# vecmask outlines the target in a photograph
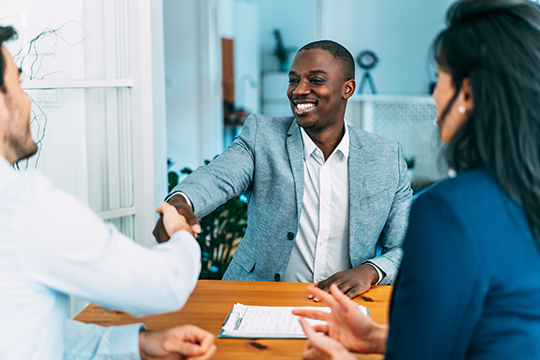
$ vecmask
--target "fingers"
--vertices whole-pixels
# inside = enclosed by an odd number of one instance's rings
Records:
[[[164,228],[162,215],[160,217],[157,222],[153,231],[153,234],[156,239],[157,243],[162,243],[168,241],[170,237],[169,237]]]
[[[156,212],[162,215],[161,217],[163,224],[165,230],[169,237],[170,237],[175,233],[180,230],[185,230],[189,232],[194,236],[196,236],[196,234],[188,224],[184,216],[178,213],[175,207],[166,202],[161,202],[156,210]]]
[[[217,349],[216,345],[214,344],[212,344],[206,353],[202,355],[198,356],[192,356],[185,359],[188,360],[206,360],[212,358],[215,353],[216,353]]]
[[[173,213],[176,213],[176,209],[173,206],[166,202],[162,201],[163,202],[160,202],[156,210],[157,213],[161,215],[163,215],[166,213],[170,215],[173,215]]]
[[[329,279],[326,279],[317,283],[315,286],[320,289],[325,291],[329,291],[329,287],[332,283],[331,278],[327,278]]]
[[[328,325],[326,324],[321,324],[317,325],[313,325],[312,327],[315,332],[319,333],[323,333],[327,335],[328,335],[328,330],[329,332]]]
[[[215,348],[214,342],[215,340],[215,336],[209,332],[193,325],[187,325],[171,329],[174,333],[176,339],[180,339],[183,343],[178,344],[179,352],[184,356],[195,359],[207,359],[216,351],[212,349]]]
[[[215,336],[209,332],[198,327],[194,326],[192,326],[192,332],[196,340],[195,342],[199,344],[200,348],[205,352],[213,345],[215,340]]]
[[[308,340],[303,351],[303,358],[308,360],[315,359],[342,359],[346,357],[348,359],[354,359],[339,342],[327,336],[321,336],[317,334],[316,329],[310,326],[305,319],[301,318],[299,320]]]
[[[308,339],[310,340],[317,335],[316,331],[312,328],[304,318],[299,318],[299,320],[300,324]]]
[[[292,312],[293,315],[319,320],[326,321],[328,320],[329,314],[321,311],[310,309],[294,309]]]
[[[327,305],[330,306],[335,302],[332,296],[327,292],[322,290],[316,286],[309,286],[307,290],[308,290],[308,294],[309,294],[314,298],[320,300]]]
[[[346,293],[353,286],[347,280],[347,279],[343,277],[341,272],[336,274],[335,274],[328,278],[316,284],[316,288],[317,287],[322,290],[329,293],[330,291],[330,287],[332,284],[336,284],[340,288],[342,292]]]
[[[330,292],[338,302],[343,302],[348,300],[344,294],[339,288],[337,285],[333,284],[330,287]]]
[[[341,293],[346,295],[347,297],[352,298],[357,295],[357,288],[355,285],[345,281],[344,283],[338,284],[335,283],[330,285],[329,286],[328,292],[332,292],[331,291],[332,286],[337,286],[337,287]]]
[[[345,308],[353,308],[358,309],[358,305],[351,300],[347,295],[343,294],[338,287],[334,284],[330,287],[330,289],[331,293],[337,304]]]

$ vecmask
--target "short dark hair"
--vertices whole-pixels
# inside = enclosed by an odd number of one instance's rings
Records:
[[[489,172],[508,195],[522,207],[537,241],[540,246],[540,6],[528,0],[460,0],[451,6],[447,14],[447,27],[435,39],[432,50],[439,66],[452,77],[455,93],[440,118],[442,122],[455,101],[460,90],[464,79],[469,79],[472,88],[473,108],[468,121],[460,128],[447,146],[445,155],[450,166],[458,171],[481,168]]]
[[[354,59],[350,52],[344,47],[338,43],[330,40],[321,40],[319,41],[312,42],[303,46],[299,51],[305,50],[316,49],[321,49],[330,52],[333,57],[344,65],[343,70],[347,81],[348,80],[354,80],[355,76],[355,66]]]
[[[4,42],[17,37],[17,32],[13,27],[9,26],[4,27],[0,25],[0,48]],[[4,56],[0,51],[0,91],[5,92],[6,91],[4,81],[4,74],[6,66],[6,62]]]

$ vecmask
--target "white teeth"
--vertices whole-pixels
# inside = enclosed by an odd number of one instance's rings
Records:
[[[302,111],[305,110],[312,108],[315,106],[313,103],[300,103],[296,105],[297,109]]]

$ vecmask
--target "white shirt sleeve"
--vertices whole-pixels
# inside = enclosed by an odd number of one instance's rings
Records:
[[[36,281],[61,292],[90,300],[106,307],[126,311],[136,316],[175,311],[182,307],[196,284],[200,270],[200,248],[195,239],[187,231],[180,231],[174,234],[169,241],[149,249],[138,244],[101,220],[93,211],[73,197],[52,187],[47,179],[40,176],[32,188],[21,199],[18,207],[20,223],[16,224],[22,262],[28,275]]]
[[[136,324],[120,326],[114,326],[104,327],[93,324],[87,324],[67,319],[64,340],[64,347],[63,360],[70,360],[140,360],[139,341],[139,332],[145,328],[143,324]]]

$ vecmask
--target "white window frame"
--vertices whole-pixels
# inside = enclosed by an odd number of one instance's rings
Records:
[[[151,234],[156,218],[154,211],[157,199],[163,198],[166,193],[166,157],[164,148],[157,155],[154,150],[154,125],[161,127],[161,132],[164,132],[165,113],[163,99],[154,99],[154,92],[159,95],[165,91],[158,86],[164,86],[164,80],[154,81],[153,73],[163,74],[163,54],[155,54],[153,50],[156,46],[152,42],[156,37],[155,33],[163,30],[151,22],[161,15],[161,2],[157,3],[150,0],[118,0],[129,1],[129,13],[122,15],[124,23],[119,25],[115,23],[106,23],[105,26],[124,26],[129,33],[129,51],[131,76],[127,78],[110,79],[52,80],[30,80],[23,82],[22,87],[26,90],[79,89],[105,88],[114,89],[130,88],[131,97],[131,116],[132,134],[131,138],[133,166],[133,206],[121,207],[109,211],[97,212],[103,220],[111,220],[133,215],[134,230],[133,237],[136,242],[146,246],[151,246],[155,244]],[[164,181],[158,181],[163,187],[156,191],[154,178],[156,169],[164,174],[155,174]],[[121,192],[126,184],[115,184],[116,188]],[[155,158],[163,160],[163,166],[155,162]],[[87,181],[82,186],[89,186]],[[158,36],[158,41],[163,39]]]

